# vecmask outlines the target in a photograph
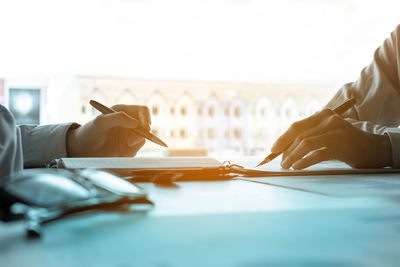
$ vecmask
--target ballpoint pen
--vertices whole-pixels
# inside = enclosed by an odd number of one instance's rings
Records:
[[[352,107],[355,103],[355,99],[353,98],[352,98],[348,100],[341,105],[335,108],[333,111],[339,114],[341,114],[345,112]],[[268,163],[283,153],[283,150],[282,152],[272,153],[267,156],[263,161],[259,163],[256,167],[258,167],[267,163]]]
[[[138,128],[132,129],[132,130],[139,135],[159,145],[166,147],[168,147],[166,143],[149,131],[140,126],[136,127]],[[108,114],[118,112],[111,108],[107,107],[100,103],[94,100],[90,100],[89,102],[93,107],[99,111],[104,114]]]

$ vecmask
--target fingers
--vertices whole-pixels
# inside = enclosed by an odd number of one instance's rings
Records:
[[[334,142],[334,136],[330,133],[321,135],[318,136],[308,137],[302,140],[299,144],[295,146],[291,152],[286,155],[285,159],[282,160],[281,164],[282,168],[289,169],[292,165],[292,164],[296,162],[301,159],[312,151],[317,150],[323,148],[330,147],[332,142]]]
[[[131,129],[135,129],[139,125],[139,121],[127,115],[126,113],[122,112],[117,112],[115,113],[107,114],[103,114],[96,117],[93,121],[94,126],[100,131],[104,131],[117,127],[127,128]]]
[[[112,108],[117,111],[122,111],[139,120],[141,124],[141,126],[148,130],[150,130],[151,120],[150,110],[147,106],[139,105],[116,105],[112,107]]]
[[[306,141],[311,141],[306,138],[308,138],[314,136],[316,136],[336,130],[341,128],[348,124],[343,118],[336,114],[333,114],[330,116],[318,125],[317,125],[306,130],[302,133],[298,135],[297,136],[291,144],[284,152],[284,154],[282,158],[282,161],[284,161],[288,155],[292,154],[292,153],[295,149],[299,147],[300,143]]]
[[[293,123],[287,131],[279,137],[272,147],[271,150],[272,153],[278,153],[283,151],[288,148],[288,147],[296,138],[298,136],[309,129],[314,127],[319,124],[327,118],[335,114],[331,109],[325,109],[305,119]]]
[[[144,140],[146,139],[141,136],[137,134],[131,132],[131,133],[128,134],[126,142],[129,147],[132,147],[144,141],[146,141]]]
[[[137,153],[142,147],[145,143],[145,140],[143,139],[141,140],[133,146],[126,146],[123,151],[122,149],[120,152],[120,156],[130,157],[134,157]]]
[[[303,158],[297,161],[293,164],[293,168],[297,170],[303,169],[318,163],[332,159],[332,157],[330,154],[329,150],[325,148],[325,149],[316,150],[306,157]]]
[[[145,129],[150,130],[151,123],[151,119],[150,110],[147,106],[142,106],[139,111],[139,119],[142,123],[142,125]]]
[[[105,151],[109,151],[109,153],[115,156],[121,157],[122,156],[133,156],[136,154],[137,150],[141,148],[145,142],[144,138],[134,133],[132,130],[128,129],[114,128],[109,135],[108,139],[110,143],[108,147]]]

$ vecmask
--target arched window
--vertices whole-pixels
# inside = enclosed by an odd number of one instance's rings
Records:
[[[201,116],[202,115],[202,111],[203,111],[202,107],[198,107],[198,116]]]
[[[186,106],[182,106],[181,109],[181,114],[182,116],[186,116],[187,112],[187,110]]]
[[[170,114],[173,115],[174,115],[175,111],[174,107],[171,107],[170,110]]]
[[[159,114],[159,110],[158,105],[153,105],[152,110],[152,115],[157,116]]]
[[[185,129],[181,129],[180,132],[180,137],[182,138],[186,138],[186,133]]]
[[[204,115],[213,120],[217,117],[224,116],[224,103],[221,102],[216,96],[212,95],[208,97],[204,104]]]
[[[156,125],[164,118],[166,114],[164,113],[168,112],[168,107],[166,106],[166,102],[164,98],[159,92],[155,91],[150,96],[147,100],[145,104],[150,108],[151,115],[155,117],[155,121],[154,119],[155,125]],[[140,101],[136,101],[136,103],[138,102]]]
[[[234,136],[236,139],[240,139],[242,136],[241,130],[237,128],[235,128],[234,131]]]
[[[170,137],[173,138],[175,137],[175,133],[174,130],[171,130],[170,133]]]
[[[241,116],[241,112],[240,107],[235,107],[234,111],[235,117],[240,117]]]
[[[211,105],[208,109],[208,113],[209,117],[213,117],[214,115],[214,107],[212,106]]]

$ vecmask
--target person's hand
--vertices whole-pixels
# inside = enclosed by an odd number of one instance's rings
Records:
[[[273,153],[283,152],[281,166],[284,168],[302,169],[323,161],[336,159],[344,162],[352,167],[363,168],[383,167],[392,165],[392,161],[390,141],[387,135],[380,135],[369,133],[357,128],[333,111],[329,109],[325,109],[303,120],[295,122],[291,126],[284,134],[280,136],[271,149]]]
[[[106,157],[129,156],[134,156],[137,152],[145,143],[145,139],[134,132],[133,129],[140,125],[144,128],[150,130],[151,121],[149,109],[145,106],[125,105],[117,105],[112,107],[118,113],[106,114],[102,114],[78,128],[69,130],[67,136],[67,152],[69,157]]]

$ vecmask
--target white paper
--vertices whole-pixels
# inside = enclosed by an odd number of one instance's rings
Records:
[[[386,173],[400,173],[400,169],[388,168],[353,168],[346,164],[342,162],[338,161],[327,161],[319,163],[309,167],[302,170],[286,169],[281,168],[280,163],[280,157],[264,165],[258,167],[254,167],[263,159],[257,158],[259,159],[254,158],[240,159],[234,162],[244,167],[248,170],[261,171],[265,172],[265,176],[272,175],[298,176],[303,175],[315,175],[319,174],[323,175],[344,174],[363,174]]]
[[[62,160],[64,167],[70,169],[93,168],[116,169],[187,169],[213,167],[220,167],[221,163],[213,158],[205,157],[141,157],[114,157],[110,158],[62,158]]]

